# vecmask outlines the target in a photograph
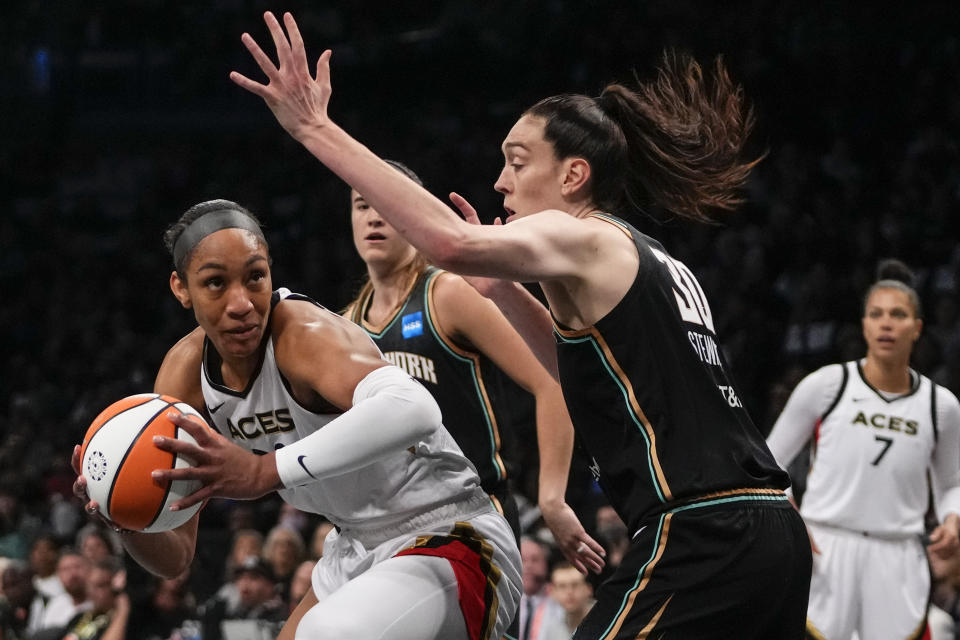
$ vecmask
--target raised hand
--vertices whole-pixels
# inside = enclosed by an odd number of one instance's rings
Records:
[[[495,294],[498,287],[509,286],[513,284],[499,279],[480,276],[470,276],[462,275],[462,277],[482,295],[489,298]],[[456,192],[450,192],[449,197],[450,201],[454,204],[461,213],[466,221],[471,224],[478,225],[482,224],[474,207],[464,198]],[[500,217],[497,217],[494,221],[493,225],[498,226],[502,224]]]
[[[328,123],[327,108],[331,93],[329,62],[332,53],[329,49],[324,51],[317,62],[315,77],[311,77],[303,40],[293,16],[288,12],[283,15],[286,33],[273,14],[268,11],[263,15],[276,49],[278,62],[276,66],[249,34],[245,32],[240,38],[268,79],[268,85],[261,84],[235,71],[230,73],[230,79],[241,87],[263,98],[283,128],[296,139],[304,132],[313,127],[322,126]]]
[[[157,469],[152,472],[152,478],[159,483],[184,479],[199,480],[202,486],[199,490],[173,503],[171,509],[176,510],[189,507],[211,497],[222,497],[238,499],[251,499],[259,497],[281,487],[273,454],[258,456],[245,450],[206,426],[182,414],[171,412],[167,416],[172,422],[186,431],[193,437],[197,444],[161,436],[154,436],[154,443],[159,449],[181,455],[193,462],[193,466],[179,469]]]

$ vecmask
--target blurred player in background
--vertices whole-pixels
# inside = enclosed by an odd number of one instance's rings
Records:
[[[330,50],[320,55],[313,78],[301,36],[292,15],[284,14],[286,32],[271,13],[264,15],[279,57],[276,66],[247,33],[241,38],[268,79],[266,85],[232,72],[233,81],[265,100],[281,126],[352,187],[432,263],[459,273],[541,283],[556,324],[559,346],[555,352],[531,330],[522,333],[546,366],[554,359],[569,412],[597,480],[631,532],[632,545],[617,572],[597,591],[597,602],[578,629],[575,638],[695,637],[700,638],[801,638],[803,631],[812,555],[802,521],[783,493],[789,477],[776,463],[739,400],[720,351],[710,309],[693,274],[658,243],[615,216],[649,208],[696,220],[710,220],[714,210],[731,209],[754,162],[739,157],[752,120],[721,62],[709,76],[689,57],[667,54],[655,80],[633,90],[610,84],[598,98],[570,95],[550,97],[528,110],[512,128],[502,146],[506,163],[494,187],[505,196],[506,225],[473,225],[361,145],[329,119]],[[515,319],[525,327],[542,326],[545,309],[537,317]]]
[[[269,249],[256,217],[235,202],[216,200],[193,205],[167,232],[164,239],[173,258],[170,288],[183,307],[193,311],[199,326],[169,350],[155,381],[155,391],[183,400],[205,414],[213,431],[189,420],[174,419],[199,445],[157,437],[156,446],[194,460],[194,468],[155,470],[152,476],[161,483],[177,479],[200,479],[203,488],[172,505],[182,509],[213,496],[249,500],[273,491],[300,510],[323,514],[339,527],[326,538],[324,555],[313,570],[312,586],[286,623],[280,638],[498,638],[514,616],[520,591],[519,554],[509,526],[480,487],[478,476],[442,425],[437,404],[419,383],[386,362],[362,329],[308,299],[272,286]],[[198,515],[175,530],[152,534],[122,532],[122,543],[133,558],[156,575],[176,576],[190,564],[196,548]],[[73,490],[84,497],[85,479],[80,475]]]
[[[944,557],[957,553],[960,515],[960,405],[952,393],[910,368],[910,357],[923,325],[920,303],[910,271],[899,260],[880,263],[877,280],[870,288],[864,301],[862,325],[867,351],[864,359],[826,366],[805,377],[795,389],[767,439],[775,458],[786,466],[812,437],[811,467],[800,511],[806,523],[815,555],[807,625],[811,637],[847,640],[856,630],[862,640],[917,638],[924,636],[930,591],[930,571],[922,537],[931,489],[937,515],[943,520],[929,535],[929,553]]]
[[[603,565],[601,545],[591,538],[565,501],[566,490],[573,431],[558,382],[549,375],[495,305],[481,295],[461,277],[428,265],[424,258],[378,214],[356,190],[350,190],[353,243],[367,267],[368,279],[344,314],[369,334],[388,360],[422,382],[438,402],[447,429],[477,469],[484,488],[499,505],[519,538],[518,506],[509,490],[506,467],[500,453],[501,436],[498,426],[505,410],[491,397],[490,386],[496,376],[505,374],[535,396],[538,441],[541,452],[539,507],[562,552],[580,571],[599,571]],[[420,185],[419,177],[402,163],[387,162]]]

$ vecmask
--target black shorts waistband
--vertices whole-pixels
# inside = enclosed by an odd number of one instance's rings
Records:
[[[756,506],[776,508],[794,508],[785,494],[781,489],[769,488],[742,488],[714,492],[673,501],[663,504],[659,508],[648,511],[637,522],[642,523],[651,518],[656,518],[666,513],[678,513],[694,509],[720,509],[739,508],[747,506]],[[640,529],[639,523],[633,531]]]

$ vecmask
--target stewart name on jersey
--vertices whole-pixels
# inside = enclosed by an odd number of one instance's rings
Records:
[[[603,214],[593,215],[617,227],[635,243],[640,263],[633,284],[618,304],[592,327],[574,331],[556,323],[560,379],[578,440],[591,462],[591,469],[613,506],[633,532],[643,517],[709,498],[715,502],[733,502],[743,500],[786,501],[781,491],[789,485],[788,476],[777,464],[740,401],[728,374],[715,332],[712,313],[697,280],[684,264],[668,255],[661,244],[617,218]]]

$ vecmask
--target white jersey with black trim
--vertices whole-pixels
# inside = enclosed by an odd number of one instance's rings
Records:
[[[338,526],[364,529],[389,526],[441,505],[464,499],[481,492],[477,475],[445,428],[441,427],[414,446],[347,473],[322,479],[310,484],[279,490],[279,495],[287,502],[301,510],[321,514]],[[318,413],[302,407],[292,396],[275,360],[273,337],[268,334],[262,364],[243,391],[235,391],[219,383],[219,357],[209,340],[205,341],[201,377],[202,390],[211,425],[233,442],[254,453],[263,454],[293,443],[317,431],[340,414],[331,405],[328,412]],[[274,306],[290,296],[303,300],[309,300],[281,288],[275,295]],[[389,429],[389,416],[384,416],[383,427]],[[330,366],[335,363],[318,363],[317,366]]]
[[[781,466],[789,463],[812,435],[811,465],[800,513],[810,522],[883,536],[899,537],[922,534],[931,481],[939,518],[947,512],[960,513],[960,406],[951,392],[911,370],[912,389],[907,394],[891,395],[875,389],[864,379],[861,362],[854,361],[820,368],[799,383],[769,435],[767,444]]]

